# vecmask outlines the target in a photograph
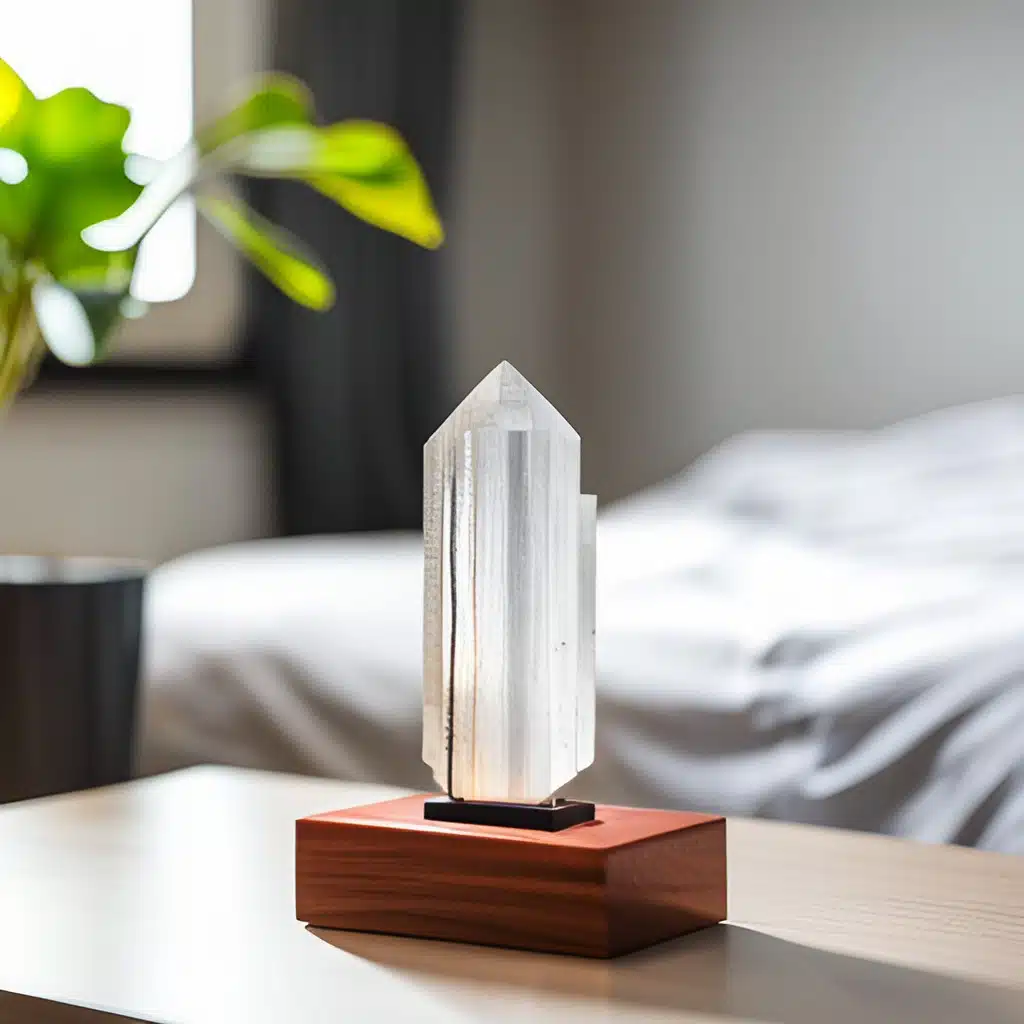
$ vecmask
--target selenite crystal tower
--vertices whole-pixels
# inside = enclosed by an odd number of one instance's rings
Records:
[[[455,799],[517,803],[542,803],[594,760],[595,496],[580,494],[580,437],[558,412],[510,363],[502,362],[469,395],[424,446],[424,701],[423,756],[439,784]]]

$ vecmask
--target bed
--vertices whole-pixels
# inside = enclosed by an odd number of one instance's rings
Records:
[[[1024,853],[1024,400],[1008,399],[936,413],[874,432],[755,432],[727,442],[680,476],[602,511],[598,531],[598,733],[596,762],[567,789],[567,794],[644,806],[705,808]],[[212,761],[425,788],[432,783],[420,760],[421,544],[416,535],[354,535],[265,541],[196,553],[158,569],[148,596],[140,767],[147,772]]]

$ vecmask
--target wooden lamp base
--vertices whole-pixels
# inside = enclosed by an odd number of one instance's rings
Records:
[[[717,923],[726,917],[725,818],[694,813],[596,806],[596,820],[553,833],[490,826],[425,820],[423,795],[302,818],[296,824],[296,918],[313,926],[395,934],[597,957],[613,957]]]

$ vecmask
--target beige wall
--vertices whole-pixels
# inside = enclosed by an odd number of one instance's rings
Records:
[[[263,416],[255,402],[241,396],[132,396],[121,394],[26,396],[0,425],[0,476],[3,498],[0,508],[0,549],[9,552],[117,555],[160,561],[192,549],[266,534],[271,527],[269,450]]]
[[[462,73],[455,193],[458,199],[450,232],[451,257],[454,261],[456,374],[460,392],[466,392],[502,359],[508,359],[555,399],[561,383],[557,376],[556,332],[559,230],[556,162],[560,144],[550,107],[557,85],[556,3],[537,2],[511,3],[504,0],[477,0],[469,4]]]
[[[475,38],[491,49],[476,65],[476,130],[501,139],[507,127],[532,175],[490,178],[480,157],[475,166],[476,206],[489,212],[471,225],[477,259],[496,265],[508,230],[519,231],[515,262],[476,294],[472,343],[527,363],[544,353],[542,384],[557,396],[584,435],[585,481],[607,499],[671,473],[721,439],[750,426],[873,426],[927,409],[1024,389],[1024,61],[1024,4],[991,0],[571,0],[475,0]],[[538,212],[555,205],[558,220],[553,244]],[[556,181],[534,184],[549,170]]]

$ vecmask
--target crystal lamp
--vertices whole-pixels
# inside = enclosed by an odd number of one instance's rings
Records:
[[[580,437],[569,423],[509,362],[502,362],[473,390],[431,437],[424,448],[424,693],[423,756],[439,784],[452,799],[530,804],[544,802],[594,760],[594,678],[596,497],[580,494]]]

